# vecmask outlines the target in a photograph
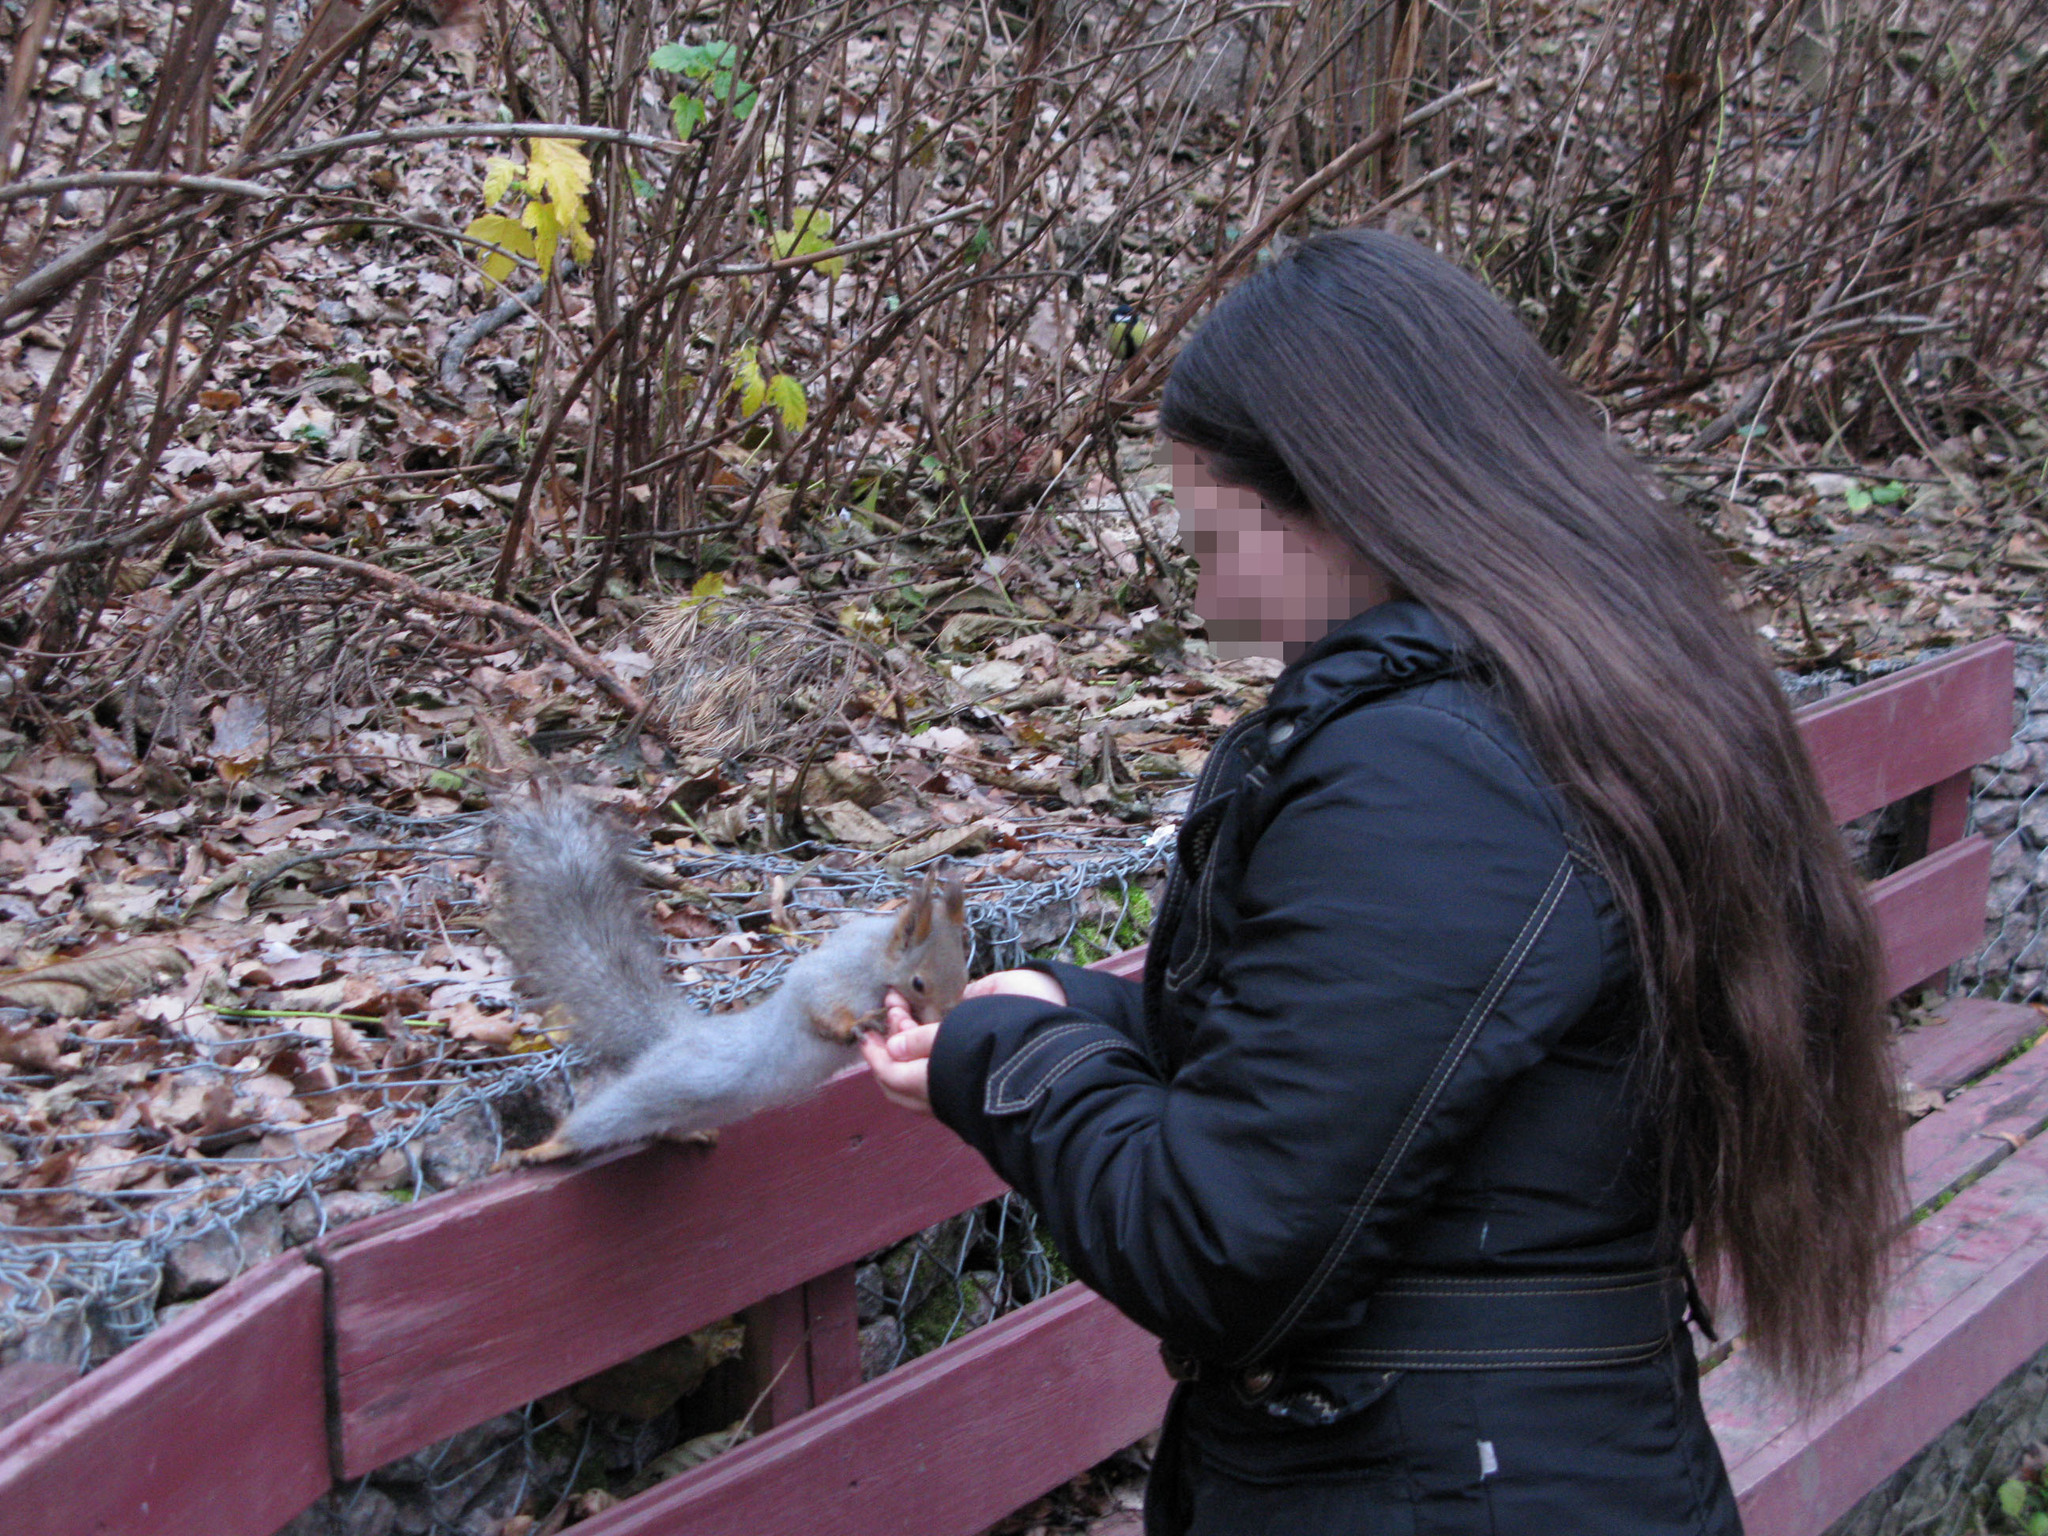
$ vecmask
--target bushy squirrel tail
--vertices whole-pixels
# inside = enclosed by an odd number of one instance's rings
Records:
[[[491,927],[514,961],[526,990],[544,1003],[563,1005],[574,1019],[575,1039],[598,1065],[620,1067],[694,1012],[664,977],[660,951],[642,887],[625,855],[625,839],[587,806],[556,787],[537,784],[531,793],[507,798],[497,809],[498,889]]]

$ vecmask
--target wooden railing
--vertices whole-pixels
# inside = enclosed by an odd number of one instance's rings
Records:
[[[109,1532],[266,1536],[330,1486],[722,1317],[745,1309],[775,1385],[767,1434],[586,1521],[591,1536],[663,1532],[741,1536],[976,1532],[1156,1425],[1169,1388],[1152,1341],[1082,1286],[1072,1285],[864,1385],[858,1382],[852,1268],[863,1256],[1002,1193],[979,1158],[936,1124],[886,1107],[860,1070],[804,1102],[730,1127],[715,1151],[656,1146],[565,1168],[503,1176],[358,1225],[265,1264],[0,1433],[0,1527],[13,1536]],[[1708,1374],[1706,1392],[1754,1536],[1811,1536],[2048,1340],[2048,1145],[2029,1140],[2048,1122],[2048,1057],[2028,1052],[1915,1128],[1908,1148],[1920,1206],[1978,1179],[1921,1224],[1875,1365],[1841,1402],[1802,1422],[1737,1355]],[[2011,732],[2011,646],[1987,641],[1803,712],[1801,726],[1837,817],[1920,796],[1922,857],[1871,888],[1895,989],[1935,975],[1981,944],[1990,845],[1964,834],[1970,767],[2004,751]],[[2042,1024],[2036,1011],[1968,1001],[1903,1045],[1902,1064],[1922,1086],[1961,1086]],[[1143,961],[1136,953],[1104,964],[1127,975]]]

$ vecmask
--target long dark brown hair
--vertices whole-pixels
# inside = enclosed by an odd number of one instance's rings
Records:
[[[1335,530],[1406,592],[1464,629],[1485,674],[1574,808],[1633,931],[1647,1018],[1637,1067],[1663,1139],[1666,1220],[1685,1226],[1701,1277],[1722,1294],[1734,1282],[1751,1347],[1770,1368],[1808,1392],[1825,1386],[1858,1357],[1880,1296],[1903,1208],[1898,1112],[1887,1056],[1878,937],[1782,694],[1699,542],[1503,304],[1449,263],[1408,239],[1360,230],[1315,237],[1229,294],[1176,360],[1161,406],[1163,432],[1206,453],[1216,476]]]

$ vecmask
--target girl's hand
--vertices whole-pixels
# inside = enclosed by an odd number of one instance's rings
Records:
[[[860,1037],[860,1048],[885,1098],[902,1108],[927,1115],[931,1113],[928,1084],[928,1062],[940,1025],[918,1023],[901,993],[891,988],[885,996],[886,1039],[869,1032]]]
[[[901,994],[892,988],[885,996],[886,1038],[863,1033],[859,1045],[885,1098],[900,1107],[922,1114],[931,1114],[928,1083],[928,1064],[940,1025],[919,1023]],[[988,975],[968,984],[962,998],[1002,995],[1028,996],[1058,1005],[1066,1004],[1064,989],[1052,976],[1030,969],[1017,969]]]
[[[1068,1002],[1063,987],[1055,978],[1045,972],[1021,968],[990,974],[969,983],[963,991],[963,999],[999,995],[1012,995],[1032,997],[1058,1005]]]

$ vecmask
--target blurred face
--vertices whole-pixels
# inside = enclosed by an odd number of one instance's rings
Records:
[[[1199,450],[1177,442],[1170,445],[1173,483],[1182,543],[1197,560],[1201,573],[1194,605],[1220,657],[1266,656],[1291,662],[1336,625],[1393,595],[1385,574],[1356,556],[1336,534],[1267,506],[1253,491],[1217,481]]]

